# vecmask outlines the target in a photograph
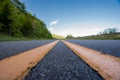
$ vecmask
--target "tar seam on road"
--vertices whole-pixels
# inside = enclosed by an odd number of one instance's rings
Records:
[[[87,48],[76,44],[65,41],[62,41],[72,50],[81,58],[89,65],[94,69],[106,80],[120,80],[120,58],[115,57],[110,55],[104,54],[103,54],[100,52]]]
[[[24,52],[18,55],[7,58],[4,59],[0,61],[0,80],[20,80],[25,77],[31,68],[37,64],[52,48],[57,44],[58,40],[53,42],[52,42],[48,44],[44,45],[34,49]]]

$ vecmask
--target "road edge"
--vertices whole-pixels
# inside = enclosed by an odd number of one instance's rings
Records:
[[[52,42],[41,46],[30,50],[24,52],[15,56],[12,56],[8,58],[6,58],[0,61],[0,80],[21,80],[27,75],[31,68],[35,66],[42,58],[44,58],[45,55],[60,41],[58,40],[53,42]]]
[[[106,80],[119,80],[120,78],[120,58],[116,57],[106,54],[102,54],[102,53],[95,50],[90,49],[79,45],[77,44],[62,40],[62,42],[66,45],[76,54],[81,58],[91,67],[95,70]],[[101,57],[91,59],[89,56],[87,58],[87,54],[85,57],[85,53],[90,54],[97,55]],[[99,65],[102,63],[97,61],[98,60],[100,60],[100,58],[102,59],[103,58],[106,60],[108,60],[108,62],[106,61],[102,62],[106,64]],[[111,65],[107,63],[112,63],[112,65]],[[94,61],[96,61],[96,62],[95,64]]]

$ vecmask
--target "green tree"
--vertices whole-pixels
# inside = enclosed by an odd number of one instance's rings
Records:
[[[52,35],[51,34],[46,27],[45,23],[37,18],[37,17],[29,13],[25,10],[25,6],[23,2],[22,4],[19,0],[0,0],[0,5],[1,3],[0,8],[0,31],[3,33],[5,33],[13,36],[22,37],[22,36],[27,37],[45,38],[52,38]]]
[[[113,34],[117,32],[119,30],[116,28],[108,28],[104,30],[103,33],[104,34]]]
[[[66,39],[72,39],[75,38],[71,35],[67,35]]]
[[[26,13],[26,8],[24,3],[22,3],[18,0],[12,0],[12,3],[21,11],[25,13]]]
[[[0,24],[0,32],[2,30],[2,26],[4,26],[1,22]]]
[[[15,9],[15,7],[13,7],[13,11],[11,11],[11,16],[10,14],[9,18],[11,21],[10,26],[10,30],[9,30],[11,35],[19,37],[23,36],[23,33],[21,32],[23,25],[24,27],[25,15],[24,14],[19,11],[20,10]],[[18,17],[18,15],[19,15],[19,16]]]
[[[1,32],[8,33],[9,33],[10,26],[9,25],[11,21],[8,17],[9,17],[12,5],[11,4],[10,0],[1,0],[0,3],[1,1],[0,10],[0,23],[1,23],[5,26],[1,26],[2,29]]]

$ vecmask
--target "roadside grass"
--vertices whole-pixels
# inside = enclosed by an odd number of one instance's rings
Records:
[[[85,40],[120,40],[120,34],[111,34],[109,35],[94,35],[90,36],[78,37],[72,39]],[[11,36],[7,34],[0,33],[0,42],[7,41],[21,41],[34,40],[45,40],[47,39],[40,38],[26,37],[17,37]],[[65,37],[54,34],[52,34],[53,38],[56,39],[63,39],[64,41]],[[48,38],[47,40],[49,40]]]
[[[79,37],[75,38],[75,39],[88,40],[120,40],[120,34],[110,34],[108,35],[95,35],[91,36]]]
[[[65,39],[65,37],[64,36],[56,35],[57,34],[52,34],[52,37],[56,39]]]
[[[15,41],[24,40],[28,40],[28,38],[22,37],[14,37],[6,34],[0,33],[0,41]]]
[[[31,37],[27,38],[29,37],[17,37],[11,36],[7,34],[0,33],[0,42],[7,41],[21,41],[34,40],[45,40],[41,38],[35,38]]]

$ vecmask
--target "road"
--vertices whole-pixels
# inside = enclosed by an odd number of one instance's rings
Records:
[[[103,80],[101,76],[87,64],[79,57],[74,53],[64,44],[60,41],[44,58],[40,61],[39,62],[36,66],[32,68],[30,72],[24,79],[25,80],[59,80]],[[37,41],[13,42],[0,42],[0,53],[3,52],[0,55],[1,59],[5,58],[6,57],[14,55],[18,53],[23,52],[26,50],[33,49],[31,48],[37,47],[41,45],[46,44],[53,41],[54,40],[49,40],[47,41]],[[68,40],[68,41],[79,44],[80,45],[94,49],[105,53],[109,52],[110,55],[114,55],[115,56],[120,57],[120,41],[118,40],[98,40],[100,41],[92,40]],[[111,44],[112,46],[112,47],[110,46]]]
[[[34,41],[19,41],[5,42],[0,42],[0,60],[5,58],[8,57],[15,55],[28,50],[35,48],[48,43],[53,41],[55,40],[36,40]]]
[[[54,41],[54,42],[49,43],[39,47],[29,50],[17,55],[7,58],[4,59],[0,61],[0,80],[21,80],[27,75],[31,68],[37,64],[42,58],[44,58],[45,55],[56,45],[58,41]]]
[[[66,40],[77,44],[78,44],[82,46],[83,46],[96,50],[101,52],[105,54],[109,54],[117,57],[120,57],[120,40]]]
[[[26,76],[24,80],[102,80],[102,78],[98,75],[96,71],[95,71],[91,68],[81,59],[70,50],[66,45],[61,42],[59,42],[45,57],[38,63],[36,67],[32,68],[31,72]]]
[[[61,41],[63,42],[77,55],[83,60],[90,66],[95,70],[106,80],[120,80],[120,58],[118,57],[113,56],[108,54],[104,54],[98,51],[82,46],[81,46],[77,44],[66,41]]]

